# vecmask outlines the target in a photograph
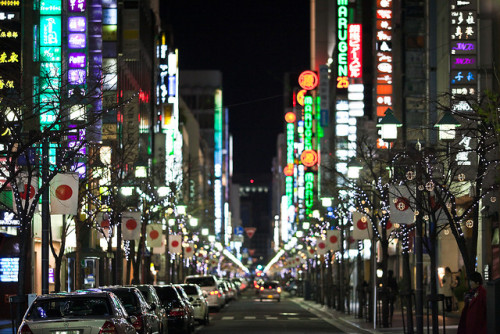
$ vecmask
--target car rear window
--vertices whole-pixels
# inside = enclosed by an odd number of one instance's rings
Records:
[[[172,287],[155,287],[158,296],[162,302],[174,300],[179,300],[179,296],[176,290]]]
[[[138,311],[140,308],[139,300],[136,294],[132,291],[121,290],[117,289],[118,290],[107,290],[112,292],[118,297],[128,313],[131,314]]]
[[[75,297],[49,299],[43,300],[36,300],[31,307],[29,312],[26,316],[27,319],[32,320],[43,320],[64,317],[98,316],[104,316],[112,314],[107,298],[97,297],[93,297],[83,297],[73,298]]]
[[[279,286],[278,283],[272,282],[267,282],[262,285],[262,286],[267,289],[275,289]]]
[[[217,284],[216,283],[213,277],[189,277],[187,278],[186,279],[186,283],[192,284],[196,284],[202,287],[209,286],[214,286]]]
[[[190,285],[182,285],[182,287],[186,293],[186,294],[191,295],[196,295],[198,294],[198,290],[197,290],[196,286]]]

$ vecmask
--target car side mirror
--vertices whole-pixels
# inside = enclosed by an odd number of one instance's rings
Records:
[[[132,324],[136,323],[137,321],[137,317],[133,315],[129,316],[127,320]]]

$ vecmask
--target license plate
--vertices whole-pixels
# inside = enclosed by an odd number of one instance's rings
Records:
[[[51,334],[80,334],[80,330],[63,330],[61,331],[51,331]]]
[[[272,299],[273,297],[273,295],[268,295],[268,298]]]

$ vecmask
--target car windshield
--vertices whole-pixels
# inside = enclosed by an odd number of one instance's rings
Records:
[[[54,318],[66,317],[95,316],[106,316],[111,314],[110,307],[106,298],[98,297],[92,297],[82,297],[74,298],[70,297],[66,298],[59,298],[38,300],[34,302],[26,316],[27,319],[32,320],[44,320]]]
[[[183,288],[186,294],[191,295],[198,295],[198,291],[196,287],[197,286],[189,285],[182,285]]]
[[[172,287],[155,287],[157,293],[159,297],[162,302],[166,301],[177,300],[179,299],[179,296],[175,289]]]
[[[203,287],[206,286],[212,286],[216,285],[214,280],[213,277],[189,277],[187,278],[186,279],[186,283],[195,284],[196,284]]]

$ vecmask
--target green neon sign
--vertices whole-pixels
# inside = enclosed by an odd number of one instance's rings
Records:
[[[42,15],[46,15],[61,14],[62,12],[62,1],[60,0],[43,0],[41,1],[40,2],[40,14]]]
[[[61,30],[62,32],[61,17],[59,16],[40,16],[40,46],[60,46],[62,38]]]
[[[337,20],[337,33],[338,45],[337,43],[338,51],[338,69],[337,73],[338,77],[348,77],[348,59],[347,55],[348,47],[347,35],[348,21],[348,12],[347,1],[338,1]]]
[[[304,101],[304,150],[309,150],[313,149],[312,145],[313,129],[313,112],[312,114],[313,106],[313,100],[311,96],[305,96]]]
[[[305,180],[304,187],[305,188],[304,199],[305,207],[308,209],[312,208],[314,204],[314,174],[311,172],[307,172],[304,176],[304,182]]]
[[[61,62],[61,47],[40,47],[40,61],[43,62]]]

